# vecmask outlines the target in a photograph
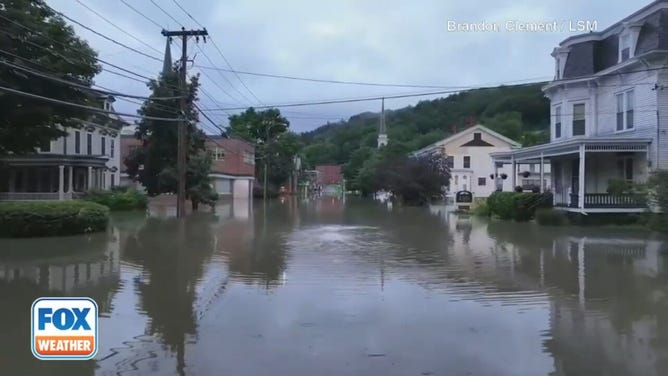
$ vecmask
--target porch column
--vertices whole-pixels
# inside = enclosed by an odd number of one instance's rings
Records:
[[[545,189],[544,178],[544,157],[542,152],[541,151],[540,164],[540,192],[543,193]]]
[[[10,168],[9,173],[9,183],[8,192],[14,192],[15,188],[15,172],[14,168]]]
[[[499,167],[498,162],[495,161],[494,164],[494,186],[495,190],[499,190]]]
[[[71,193],[73,192],[73,166],[70,165],[68,169],[68,191],[66,192]]]
[[[584,210],[584,205],[585,201],[584,197],[585,193],[585,146],[584,144],[580,145],[579,158],[579,183],[578,192],[579,208]]]
[[[517,165],[515,161],[514,157],[511,157],[512,167],[511,178],[511,182],[512,188],[511,186],[511,191],[514,191],[516,186],[517,186],[516,182],[517,172]]]
[[[58,186],[59,200],[64,200],[64,168],[63,164],[58,166],[59,170],[59,184]]]
[[[88,168],[88,175],[86,187],[88,191],[89,190],[93,187],[92,184],[93,173],[93,169],[90,165]]]

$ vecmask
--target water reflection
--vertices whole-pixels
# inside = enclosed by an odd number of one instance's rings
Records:
[[[215,374],[260,375],[276,374],[397,375],[473,374],[478,375],[668,375],[668,302],[665,240],[647,233],[610,228],[545,228],[534,224],[492,221],[450,213],[434,206],[430,210],[394,206],[391,211],[375,202],[326,198],[302,201],[286,199],[265,204],[222,203],[213,213],[196,214],[184,221],[131,215],[115,217],[112,233],[85,237],[0,242],[0,248],[13,250],[13,256],[0,260],[0,296],[9,308],[3,311],[0,332],[13,340],[0,344],[0,363],[13,374],[98,375],[211,375]],[[37,362],[27,349],[28,306],[38,295],[90,295],[98,301],[102,311],[100,326],[103,340],[97,362],[68,363]],[[45,255],[25,252],[51,249]]]
[[[114,230],[107,234],[98,234],[80,237],[53,238],[0,240],[0,249],[11,251],[0,260],[0,299],[2,306],[0,313],[0,331],[3,339],[0,343],[0,367],[9,374],[24,375],[50,375],[54,374],[81,375],[93,375],[95,367],[94,361],[77,362],[49,362],[35,360],[30,351],[30,321],[29,308],[35,298],[43,296],[89,296],[97,301],[101,316],[108,315],[114,308],[114,297],[119,288],[120,264],[121,256],[118,231]]]

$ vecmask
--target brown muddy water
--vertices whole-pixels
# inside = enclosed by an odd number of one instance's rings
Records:
[[[668,375],[668,245],[661,237],[645,232],[615,228],[548,228],[529,223],[490,221],[447,213],[441,208],[386,208],[373,202],[327,198],[314,201],[274,201],[267,205],[238,202],[220,205],[215,214],[202,213],[180,221],[136,213],[115,216],[109,233],[65,238],[0,240],[0,375],[254,375]],[[95,361],[39,361],[30,352],[30,304],[38,296],[88,296],[96,300],[100,309],[98,354]]]

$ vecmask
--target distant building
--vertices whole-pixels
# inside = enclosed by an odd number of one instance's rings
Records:
[[[206,143],[206,148],[211,153],[212,159],[212,164],[210,177],[215,188],[219,195],[229,195],[235,198],[245,198],[252,197],[252,189],[255,172],[255,151],[254,146],[242,140],[234,138],[225,138],[221,136],[208,136]]]
[[[316,179],[316,184],[323,192],[328,193],[336,193],[340,191],[343,187],[344,180],[342,172],[342,167],[339,165],[320,165],[316,167],[317,174]]]
[[[107,189],[120,183],[120,131],[126,124],[122,118],[112,114],[99,113],[82,122],[81,128],[67,128],[67,135],[45,144],[36,153],[21,155],[9,155],[0,159],[0,200],[67,200],[79,197],[89,189]],[[114,97],[109,96],[100,97],[101,108],[113,112]]]
[[[512,169],[505,167],[496,167],[489,153],[500,152],[508,152],[519,147],[519,143],[481,125],[477,125],[459,132],[413,153],[416,156],[428,155],[434,153],[440,153],[447,157],[451,175],[450,183],[447,189],[447,197],[452,198],[458,191],[470,191],[474,198],[487,197],[498,189],[512,190],[524,175],[522,170],[518,170],[513,177]],[[526,183],[536,183],[540,185],[540,165],[532,166],[526,163],[526,167],[530,173],[527,177]],[[550,179],[543,176],[544,183]]]
[[[208,136],[206,142],[206,150],[210,153],[212,161],[210,177],[214,188],[220,196],[231,196],[235,198],[247,198],[251,196],[252,183],[254,179],[255,167],[255,155],[253,145],[239,139],[216,136]],[[141,146],[141,141],[136,138],[132,132],[124,132],[121,139],[122,158],[124,159]],[[122,184],[126,186],[136,184],[131,181],[123,168]]]

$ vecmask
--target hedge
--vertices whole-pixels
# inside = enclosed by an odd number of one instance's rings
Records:
[[[505,220],[528,221],[534,218],[536,210],[540,208],[548,208],[552,207],[552,195],[549,193],[532,193],[510,192],[494,192],[487,200],[487,205],[491,214]]]
[[[147,198],[145,194],[133,189],[121,189],[117,188],[110,191],[94,190],[87,192],[83,199],[89,201],[97,203],[106,206],[113,211],[121,211],[143,209],[147,208]]]
[[[32,237],[57,236],[79,234],[106,230],[109,220],[109,209],[105,206],[90,202],[82,201],[36,201],[32,202],[6,202],[0,203],[0,237]]]

